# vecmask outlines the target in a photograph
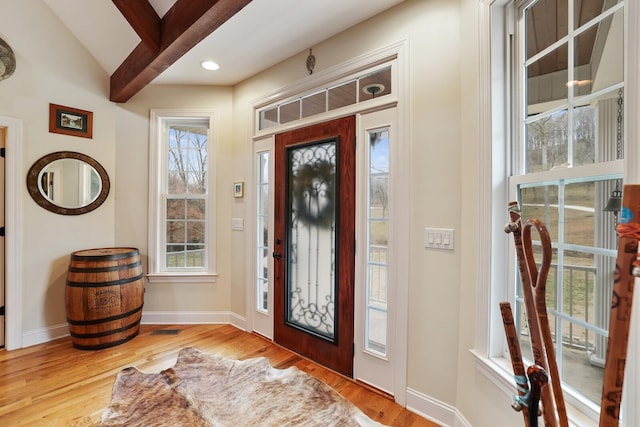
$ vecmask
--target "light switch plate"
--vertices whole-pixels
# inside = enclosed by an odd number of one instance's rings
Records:
[[[450,250],[454,250],[454,229],[434,228],[425,228],[425,248],[432,248]]]
[[[232,218],[232,230],[241,231],[244,229],[244,222],[243,218]]]

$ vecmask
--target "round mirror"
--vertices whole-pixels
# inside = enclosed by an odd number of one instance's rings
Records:
[[[27,176],[27,188],[34,201],[44,208],[52,212],[64,215],[75,215],[87,213],[99,207],[107,198],[110,187],[109,179],[105,169],[94,159],[86,155],[75,152],[63,151],[49,154],[36,161],[30,169]]]

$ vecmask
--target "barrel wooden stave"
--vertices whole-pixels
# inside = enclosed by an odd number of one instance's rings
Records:
[[[115,346],[130,340],[138,334],[142,311],[144,293],[142,269],[138,250],[134,248],[102,248],[73,252],[70,258],[65,295],[67,318],[74,348],[94,350]]]

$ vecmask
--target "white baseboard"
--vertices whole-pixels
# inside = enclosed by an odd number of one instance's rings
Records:
[[[146,312],[143,311],[141,322],[143,324],[230,324],[242,330],[246,331],[247,323],[246,318],[231,312],[164,312],[160,311]],[[22,336],[22,342],[19,348],[31,346],[48,342],[60,338],[69,336],[69,329],[67,323],[25,332]]]
[[[244,331],[248,331],[247,321],[246,317],[243,317],[231,312],[230,314],[229,312],[230,319],[229,323],[234,326]]]
[[[444,427],[473,427],[456,408],[447,404],[410,388],[407,388],[407,409],[419,415]]]
[[[26,332],[22,335],[22,343],[21,347],[27,347],[48,342],[63,337],[69,336],[69,331],[67,323],[56,325],[49,327]]]
[[[246,330],[246,318],[231,312],[185,312],[163,311],[143,311],[141,322],[143,324],[230,324],[242,330]]]

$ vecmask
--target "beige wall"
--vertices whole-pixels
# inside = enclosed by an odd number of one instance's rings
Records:
[[[108,77],[74,37],[62,28],[59,21],[42,2],[31,1],[23,2],[0,0],[0,36],[11,45],[16,55],[16,71],[10,78],[0,82],[0,115],[21,119],[24,123],[24,136],[22,152],[24,162],[21,177],[25,178],[30,165],[43,155],[56,151],[65,150],[77,151],[95,158],[113,178],[115,167],[115,108],[108,100]],[[45,211],[30,198],[25,185],[21,190],[23,234],[23,284],[23,335],[40,334],[44,329],[65,323],[64,290],[69,255],[73,250],[114,245],[114,217],[116,180],[111,180],[112,191],[101,209],[79,216],[63,216]],[[93,139],[48,133],[49,102],[94,112]]]
[[[226,311],[246,316],[246,232],[231,232],[231,217],[248,218],[246,200],[232,199],[232,182],[247,179],[251,157],[252,101],[306,77],[305,51],[233,88],[150,85],[125,104],[117,105],[108,102],[108,78],[42,2],[0,0],[0,34],[17,52],[18,68],[14,76],[0,83],[0,114],[25,120],[23,174],[35,160],[45,153],[64,149],[80,151],[97,159],[112,177],[112,191],[105,205],[92,213],[70,218],[47,212],[33,202],[24,188],[21,194],[24,214],[23,260],[24,317],[23,334],[64,324],[64,277],[70,251],[81,248],[116,245],[137,246],[147,259],[148,120],[150,108],[211,109],[216,120],[218,283],[174,286],[163,284],[146,285],[145,311]],[[408,102],[410,132],[405,143],[410,145],[410,236],[408,388],[456,409],[474,426],[517,425],[521,422],[509,407],[509,399],[475,369],[475,361],[468,350],[474,346],[476,298],[477,244],[475,225],[478,212],[478,99],[477,0],[406,0],[403,4],[312,48],[316,57],[316,72],[400,41],[408,41],[411,97]],[[94,138],[90,140],[51,134],[47,130],[49,101],[94,111]],[[456,232],[454,252],[426,250],[423,244],[424,227],[454,228]]]
[[[207,283],[186,284],[146,283],[144,312],[172,311],[179,312],[229,312],[232,276],[231,255],[227,242],[231,241],[231,212],[233,200],[231,189],[236,172],[231,161],[233,154],[233,142],[231,137],[232,109],[232,92],[230,88],[203,86],[166,86],[150,85],[133,97],[126,103],[117,105],[116,146],[116,174],[121,184],[116,192],[115,226],[115,241],[117,245],[139,247],[145,262],[148,254],[148,171],[149,115],[151,109],[173,109],[206,110],[214,113],[214,146],[216,162],[216,203],[217,271],[219,276],[215,284]]]

